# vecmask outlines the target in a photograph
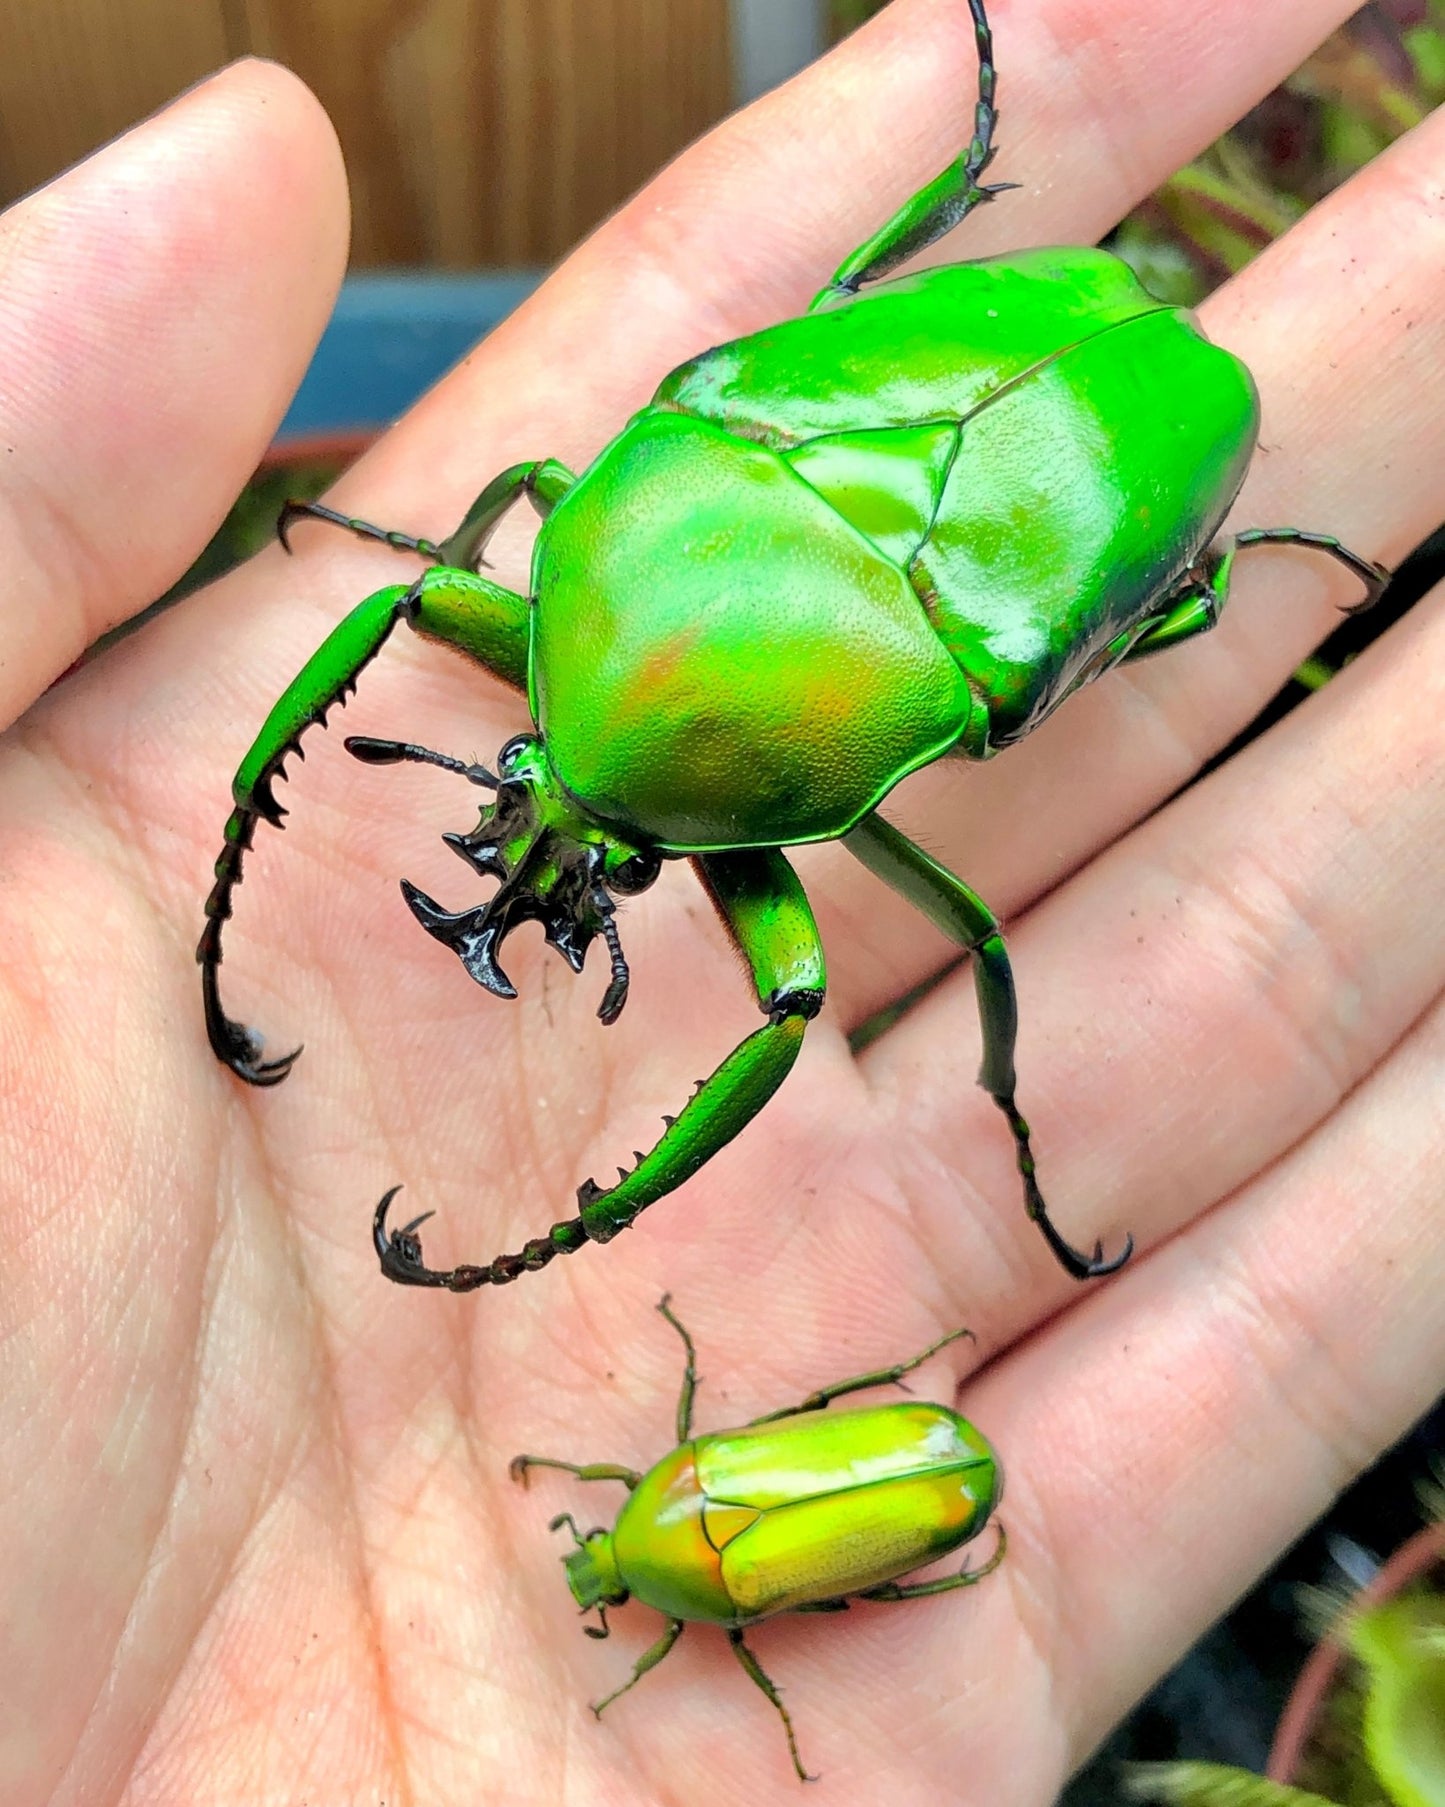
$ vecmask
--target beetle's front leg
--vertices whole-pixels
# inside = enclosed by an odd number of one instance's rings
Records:
[[[618,1465],[603,1463],[576,1465],[562,1460],[521,1454],[513,1458],[509,1464],[509,1477],[524,1487],[529,1486],[528,1475],[531,1468],[542,1467],[566,1472],[583,1481],[611,1480],[620,1482],[630,1491],[636,1488],[641,1478],[640,1473]]]
[[[215,882],[205,906],[206,923],[197,948],[209,1040],[216,1056],[250,1084],[273,1085],[286,1077],[300,1049],[272,1061],[261,1059],[261,1038],[224,1012],[218,994],[218,969],[222,959],[222,927],[232,914],[233,896],[259,821],[281,828],[285,813],[272,788],[290,754],[301,755],[300,738],[310,726],[323,724],[330,709],[351,694],[362,670],[376,656],[397,624],[405,621],[419,634],[459,649],[516,689],[526,688],[529,613],[526,599],[473,573],[436,567],[410,586],[393,585],[368,598],[340,622],[283,693],[239,767],[231,787],[235,807],[224,828],[224,846],[214,868]]]
[[[983,1057],[979,1081],[1003,1111],[1014,1137],[1018,1170],[1023,1180],[1027,1215],[1037,1224],[1056,1258],[1073,1279],[1104,1277],[1122,1267],[1134,1249],[1131,1235],[1119,1256],[1106,1261],[1098,1241],[1091,1256],[1082,1255],[1056,1230],[1038,1185],[1028,1125],[1016,1107],[1014,1055],[1017,1029],[1017,1008],[1012,971],[997,919],[967,885],[875,813],[844,837],[844,845],[872,871],[922,911],[940,929],[971,955],[983,1037]]]
[[[797,1058],[807,1024],[823,1006],[826,979],[823,955],[812,913],[799,881],[780,851],[763,849],[698,856],[694,863],[732,938],[750,967],[767,1024],[739,1045],[699,1087],[650,1152],[638,1156],[637,1165],[608,1190],[588,1179],[578,1190],[579,1216],[558,1223],[518,1251],[485,1264],[433,1270],[424,1264],[415,1222],[388,1232],[385,1218],[396,1189],[383,1198],[374,1217],[374,1243],[383,1272],[395,1282],[463,1292],[506,1283],[590,1242],[606,1242],[630,1225],[645,1208],[683,1183],[741,1131],[776,1091]]]
[[[599,1719],[606,1708],[637,1684],[647,1672],[656,1667],[670,1652],[684,1629],[684,1621],[670,1618],[662,1635],[637,1661],[628,1680],[601,1700],[590,1705],[594,1715]]]

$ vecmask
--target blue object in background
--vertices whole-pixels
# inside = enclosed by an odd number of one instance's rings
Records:
[[[449,274],[424,271],[349,276],[314,357],[279,431],[278,440],[382,427],[394,420],[537,287],[545,272],[527,270],[489,274]]]

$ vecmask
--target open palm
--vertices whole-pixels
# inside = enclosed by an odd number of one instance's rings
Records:
[[[615,1491],[538,1473],[528,1494],[506,1478],[518,1450],[645,1466],[668,1446],[679,1350],[650,1307],[666,1288],[700,1344],[703,1428],[738,1420],[972,1326],[920,1381],[965,1408],[1003,1452],[1010,1559],[975,1592],[766,1627],[754,1644],[793,1708],[804,1756],[838,1802],[1043,1804],[1129,1702],[1437,1391],[1445,1374],[1441,869],[1445,611],[1436,595],[1278,730],[1169,804],[1355,598],[1345,575],[1303,553],[1252,553],[1222,628],[1202,644],[1107,679],[990,769],[935,766],[900,789],[889,811],[1007,914],[1023,1009],[1020,1088],[1059,1225],[1080,1245],[1134,1231],[1140,1254],[1117,1281],[1074,1288],[1022,1216],[1007,1131],[981,1092],[971,983],[957,973],[856,1059],[846,1035],[949,961],[947,944],[836,848],[799,856],[830,956],[831,998],[781,1095],[734,1145],[622,1240],[470,1299],[388,1287],[369,1245],[373,1201],[399,1179],[435,1262],[490,1257],[569,1213],[576,1183],[626,1160],[757,1017],[749,991],[685,866],[626,912],[632,1007],[604,1033],[596,971],[579,981],[525,934],[508,951],[519,1002],[490,1001],[415,924],[394,888],[402,873],[453,903],[468,883],[437,832],[471,826],[472,793],[442,772],[362,770],[321,735],[291,775],[292,834],[261,836],[232,924],[224,980],[232,1009],[305,1057],[279,1091],[244,1089],[208,1052],[192,955],[233,769],[274,696],[345,607],[405,566],[313,528],[153,624],[44,696],[80,648],[159,592],[199,545],[272,431],[326,315],[344,253],[344,180],[326,122],[290,76],[252,64],[215,79],[0,223],[0,512],[7,544],[0,770],[0,1486],[9,1546],[0,1592],[0,1798],[11,1804],[791,1801],[797,1788],[776,1723],[715,1635],[700,1628],[599,1726],[587,1714],[659,1628],[642,1608],[617,1615],[610,1645],[584,1641],[544,1524],[555,1510],[609,1518]],[[955,150],[973,80],[972,29],[958,0],[901,0],[831,58],[689,151],[346,477],[340,505],[420,534],[444,534],[486,476],[525,456],[583,465],[677,360],[798,309],[844,252]],[[1321,528],[1393,562],[1445,513],[1445,120],[1430,120],[1208,304],[1206,326],[1258,375],[1266,425],[1237,521]],[[997,174],[1026,186],[968,224],[955,256],[1029,243],[1089,241],[1270,86],[1349,10],[1348,0],[1163,10],[1149,0],[1038,1],[996,19],[1005,118]],[[407,638],[367,672],[348,727],[486,757],[525,717],[501,688]],[[498,548],[504,578],[523,571],[521,537]]]

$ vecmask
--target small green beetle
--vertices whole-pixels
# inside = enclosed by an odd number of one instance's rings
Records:
[[[981,66],[974,136],[965,153],[845,262],[805,316],[708,352],[680,367],[580,477],[549,459],[514,466],[491,482],[441,546],[300,504],[282,514],[323,519],[438,561],[416,583],[383,588],[341,622],[281,697],[240,767],[199,949],[207,1030],[216,1055],[252,1085],[277,1084],[296,1056],[263,1060],[260,1038],[224,1012],[217,992],[222,933],[258,822],[282,823],[273,785],[303,732],[344,699],[398,622],[465,654],[527,697],[535,729],[503,747],[496,773],[407,742],[352,738],[347,749],[368,764],[432,763],[496,792],[473,832],[444,837],[475,873],[501,882],[487,903],[453,912],[404,882],[407,905],[493,995],[515,996],[497,953],[513,927],[533,920],[576,972],[599,934],[611,959],[600,1019],[615,1021],[629,990],[614,901],[650,886],[664,859],[689,858],[751,973],[766,1024],[728,1056],[615,1187],[580,1186],[577,1214],[487,1265],[427,1268],[413,1223],[387,1231],[388,1192],[373,1217],[381,1268],[395,1282],[464,1291],[509,1281],[591,1241],[607,1242],[735,1137],[782,1084],[825,997],[825,966],[812,912],[782,848],[835,838],[972,955],[984,1045],[980,1079],[1011,1127],[1027,1210],[1065,1270],[1081,1280],[1123,1264],[1073,1248],[1053,1225],[1037,1183],[1028,1127],[1015,1102],[1016,991],[998,921],[975,892],[876,813],[900,779],[944,754],[986,759],[1031,732],[1068,696],[1115,664],[1160,652],[1212,628],[1226,600],[1236,550],[1266,541],[1311,546],[1345,563],[1377,598],[1388,574],[1329,537],[1281,527],[1216,539],[1258,439],[1259,403],[1245,366],[1206,340],[1189,312],[1154,301],[1123,262],[1098,249],[1041,250],[877,281],[1000,192],[979,182],[993,155],[995,69],[982,0],[969,0]],[[493,528],[523,495],[541,515],[528,596],[502,588],[479,571]]]
[[[689,1620],[721,1626],[744,1669],[781,1715],[797,1775],[806,1781],[790,1715],[744,1638],[745,1627],[773,1614],[846,1610],[849,1597],[895,1603],[971,1586],[995,1570],[1005,1555],[1005,1533],[997,1526],[997,1547],[983,1566],[908,1586],[900,1578],[963,1546],[982,1532],[1002,1493],[1002,1472],[988,1441],[961,1416],[944,1406],[918,1400],[831,1414],[830,1401],[863,1390],[896,1383],[969,1330],[954,1330],[908,1361],[818,1390],[800,1402],[735,1429],[693,1436],[692,1411],[697,1382],[695,1345],[665,1296],[657,1308],[680,1335],[685,1349],[684,1377],[677,1410],[677,1446],[644,1474],[610,1463],[577,1465],[547,1457],[517,1456],[509,1469],[524,1484],[531,1467],[557,1468],[583,1479],[621,1481],[629,1493],[613,1528],[580,1533],[569,1513],[552,1519],[550,1529],[570,1528],[576,1546],[564,1559],[568,1584],[583,1613],[597,1608],[602,1626],[584,1628],[592,1638],[608,1636],[606,1609],[634,1597],[668,1616],[668,1625],[622,1686],[592,1706],[596,1716],[668,1655]]]

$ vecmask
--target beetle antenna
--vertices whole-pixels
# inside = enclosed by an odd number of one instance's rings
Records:
[[[344,742],[345,750],[360,761],[370,765],[386,765],[407,762],[428,764],[465,777],[472,783],[494,791],[498,786],[498,777],[480,763],[468,763],[448,755],[411,743],[365,736],[350,736]]]
[[[600,918],[601,930],[609,952],[611,964],[611,980],[597,1012],[600,1022],[609,1026],[616,1021],[626,1003],[630,982],[630,971],[622,949],[615,919],[615,907],[603,886],[599,883],[592,888],[592,901]]]
[[[601,1624],[600,1629],[589,1625],[583,1627],[584,1635],[597,1640],[606,1640],[610,1635],[610,1627],[607,1619],[605,1603],[599,1601],[596,1608]]]

